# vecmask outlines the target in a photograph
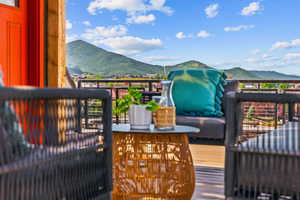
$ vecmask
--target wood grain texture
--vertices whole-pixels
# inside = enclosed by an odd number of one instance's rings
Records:
[[[191,144],[190,147],[193,158],[194,164],[194,166],[202,166],[220,168],[224,168],[225,152],[225,147],[223,146],[207,145],[203,145]]]
[[[48,3],[48,39],[47,37],[48,43],[48,86],[58,88],[64,86],[66,70],[65,53],[66,55],[65,40],[65,0],[49,0]]]
[[[48,48],[47,73],[48,87],[57,88],[62,88],[65,86],[66,74],[66,61],[65,59],[66,55],[65,34],[65,0],[48,0],[48,29],[47,40]],[[64,133],[60,130],[64,130],[67,125],[66,122],[58,121],[57,125],[55,132],[56,140],[60,142],[64,141],[65,137]],[[58,116],[56,118],[60,118],[66,114],[65,111],[61,109],[57,105],[56,111],[51,114]]]
[[[221,200],[225,199],[224,194],[224,165],[225,151],[225,147],[221,146],[203,145],[196,145],[192,144],[194,145],[190,145],[190,148],[192,155],[195,168],[196,184],[194,194],[192,200]]]

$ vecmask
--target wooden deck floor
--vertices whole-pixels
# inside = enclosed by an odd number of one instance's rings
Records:
[[[196,176],[196,186],[194,194],[192,200],[224,200],[224,166],[225,148],[222,146],[200,145],[194,145],[193,143],[190,147],[192,154],[195,168]]]

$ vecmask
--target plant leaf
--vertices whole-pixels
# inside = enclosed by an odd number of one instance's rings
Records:
[[[146,105],[146,107],[147,105],[146,110],[153,112],[156,112],[157,110],[160,106],[159,104],[154,101],[149,101]]]

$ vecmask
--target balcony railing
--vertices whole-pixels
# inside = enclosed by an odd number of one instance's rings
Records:
[[[77,82],[78,88],[104,88],[111,89],[115,88],[116,89],[132,87],[138,87],[143,88],[147,91],[152,92],[156,92],[160,91],[160,80],[156,79],[130,79],[118,80],[114,79],[110,80],[109,79],[103,80],[92,80],[82,79]],[[266,91],[270,89],[279,90],[283,91],[286,90],[291,90],[300,89],[300,80],[239,80],[241,85],[241,89],[245,90],[249,90],[254,89],[261,91]]]
[[[78,88],[99,89],[104,89],[110,92],[112,99],[113,103],[113,107],[117,106],[117,99],[128,93],[128,88],[133,87],[139,89],[144,95],[143,101],[147,101],[152,98],[152,96],[157,94],[161,91],[160,80],[148,80],[142,79],[140,80],[79,80],[77,84]],[[128,123],[128,118],[127,114],[125,114],[120,116],[113,113],[113,123]],[[85,112],[82,117],[87,121],[92,121],[96,120],[97,116],[91,113]],[[85,107],[92,109],[96,109],[97,105],[86,102]],[[91,126],[91,123],[85,125],[88,129],[90,125]]]
[[[240,89],[260,89],[258,90],[273,89],[284,90],[290,88],[296,89],[296,88],[300,87],[300,80],[239,80],[240,83],[242,88]],[[273,88],[274,87],[276,88]]]
[[[160,80],[137,79],[121,80],[85,80],[79,80],[77,84],[78,88],[101,89],[105,89],[111,93],[113,101],[113,106],[117,105],[116,99],[118,99],[124,95],[128,93],[128,87],[134,87],[139,89],[143,92],[144,96],[144,101],[151,100],[152,96],[159,95],[160,91],[161,91]],[[300,89],[298,89],[298,84],[300,86],[300,80],[239,80],[241,88],[240,87],[241,92],[246,93],[272,93],[276,94],[281,93],[300,93]],[[272,112],[274,108],[274,114],[277,108],[278,110],[278,106],[268,107],[270,105],[264,105],[252,104],[247,107],[255,110],[255,113],[260,114],[263,112],[263,114],[267,115],[267,112]],[[128,116],[126,115],[119,116],[113,113],[113,123],[128,123]],[[97,116],[91,114],[85,113],[84,118],[88,120],[97,117]],[[300,116],[300,106],[295,105],[296,116]],[[274,125],[278,124],[278,116],[275,116],[274,119],[275,120]],[[96,105],[85,105],[92,107]]]

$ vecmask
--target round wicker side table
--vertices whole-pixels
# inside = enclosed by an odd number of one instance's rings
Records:
[[[153,126],[148,130],[131,130],[129,125],[125,124],[113,125],[113,191],[112,195],[114,200],[190,200],[193,194],[195,186],[195,177],[191,153],[189,149],[189,145],[187,133],[195,133],[200,131],[199,129],[187,126],[176,126],[175,130],[167,131],[162,131],[156,130]]]

